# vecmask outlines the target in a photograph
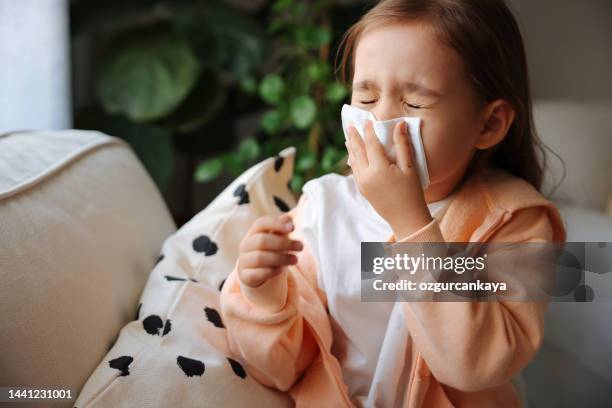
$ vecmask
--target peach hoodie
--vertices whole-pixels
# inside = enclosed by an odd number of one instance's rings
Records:
[[[289,237],[303,241],[304,249],[297,253],[298,262],[257,288],[250,288],[240,282],[235,268],[228,277],[221,293],[221,311],[227,330],[230,351],[245,364],[248,372],[264,385],[289,392],[298,407],[354,407],[349,397],[338,360],[330,352],[333,339],[329,316],[326,309],[326,294],[317,287],[317,265],[301,233],[301,215],[306,199],[303,194],[294,208],[290,210],[295,227]],[[548,303],[540,302],[404,302],[404,310],[412,342],[410,361],[411,372],[404,407],[514,407],[521,406],[510,381],[534,356],[543,339],[543,316]],[[523,242],[530,241],[565,242],[566,232],[558,210],[527,182],[501,169],[490,167],[465,179],[442,217],[399,241],[392,234],[387,242]]]

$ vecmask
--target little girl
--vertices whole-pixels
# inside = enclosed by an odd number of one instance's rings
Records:
[[[347,134],[347,150],[353,173],[349,175],[329,174],[306,183],[297,205],[285,215],[258,218],[241,242],[239,257],[221,292],[221,307],[231,351],[243,362],[251,375],[265,385],[289,392],[298,407],[515,407],[521,405],[512,380],[534,356],[543,339],[544,302],[360,302],[360,241],[399,242],[565,242],[565,231],[557,209],[539,193],[543,171],[534,130],[524,48],[516,21],[502,0],[382,0],[349,29],[342,40],[343,50],[340,68],[345,82],[348,69],[352,106],[369,111],[380,121],[403,116],[419,116],[430,181],[425,189],[420,183],[404,121],[395,127],[393,138],[398,158],[392,162],[368,124],[363,140],[353,127]]]

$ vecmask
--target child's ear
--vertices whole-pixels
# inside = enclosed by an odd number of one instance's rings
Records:
[[[479,136],[474,147],[478,149],[487,149],[497,144],[503,140],[507,133],[515,117],[515,111],[507,101],[502,99],[498,99],[491,102],[484,108],[482,117],[483,121],[483,125]]]

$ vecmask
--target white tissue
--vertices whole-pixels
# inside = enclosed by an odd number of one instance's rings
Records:
[[[426,188],[429,184],[429,176],[427,166],[425,153],[420,132],[420,127],[421,119],[417,117],[411,117],[405,116],[383,121],[377,120],[371,112],[344,103],[341,111],[342,125],[345,137],[348,141],[348,126],[354,125],[361,137],[364,138],[364,128],[366,120],[370,119],[373,123],[374,130],[376,135],[380,141],[390,159],[395,162],[397,158],[396,150],[393,141],[393,130],[397,123],[403,121],[407,122],[416,161],[415,165],[423,188]],[[350,166],[350,162],[346,163]]]

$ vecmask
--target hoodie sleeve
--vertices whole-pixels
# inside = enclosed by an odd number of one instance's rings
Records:
[[[309,251],[301,234],[301,215],[307,197],[302,193],[296,206],[289,212],[296,228],[288,235],[293,239],[298,239],[304,243],[304,249],[297,253],[298,262],[288,267],[259,287],[253,288],[244,285],[238,277],[236,265],[228,277],[223,287],[220,298],[222,316],[227,329],[228,341],[231,352],[245,363],[248,372],[264,385],[287,391],[313,361],[319,351],[310,327],[304,319],[299,307],[300,289],[292,273],[301,273],[308,276],[316,273]]]
[[[532,359],[540,346],[544,335],[543,317],[548,302],[513,302],[509,301],[485,302],[446,302],[418,301],[404,303],[404,309],[411,336],[432,374],[439,382],[466,392],[486,389],[508,382]],[[515,212],[511,219],[490,238],[489,242],[509,243],[528,242],[551,242],[553,238],[553,228],[546,207],[530,207]],[[397,242],[423,243],[428,242],[444,242],[437,220],[434,219],[429,225]],[[525,270],[524,273],[545,274],[542,270]]]

